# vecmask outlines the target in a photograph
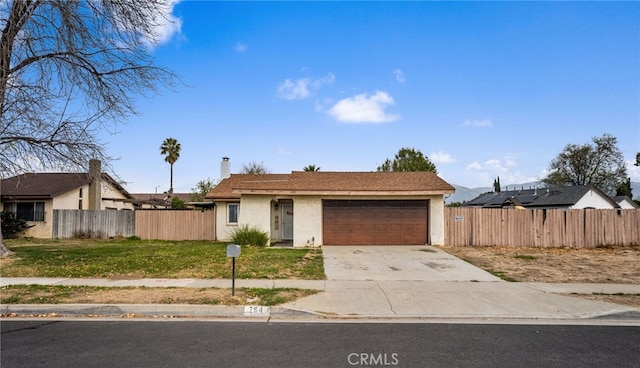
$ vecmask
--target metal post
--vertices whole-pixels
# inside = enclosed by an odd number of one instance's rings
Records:
[[[236,257],[232,257],[232,296],[235,296],[235,261]]]

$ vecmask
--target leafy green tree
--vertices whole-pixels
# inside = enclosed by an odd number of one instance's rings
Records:
[[[320,171],[320,167],[312,164],[310,165],[308,165],[303,168],[303,171],[310,172],[316,172]]]
[[[461,207],[466,203],[464,202],[452,202],[448,204],[447,203],[446,207],[455,208]]]
[[[177,197],[173,197],[171,201],[171,208],[174,209],[186,209],[187,207],[184,201]]]
[[[267,174],[268,172],[263,163],[259,163],[255,161],[243,165],[243,168],[241,172],[243,174]]]
[[[196,185],[196,187],[191,189],[190,201],[195,202],[201,202],[205,200],[205,197],[215,186],[214,182],[209,178],[199,181]]]
[[[604,134],[600,137],[592,137],[592,144],[587,143],[583,145],[570,144],[566,145],[562,152],[550,163],[547,176],[541,180],[548,185],[565,186],[594,185],[608,194],[613,194],[621,183],[627,179],[626,164],[621,151],[616,145],[618,140],[610,134]]]
[[[173,193],[173,167],[174,163],[178,160],[180,154],[181,146],[176,139],[172,138],[165,139],[160,147],[161,154],[166,156],[165,161],[170,164],[170,186],[169,193]]]
[[[636,160],[634,165],[636,166],[640,166],[640,152],[638,152],[636,156]]]
[[[497,193],[501,192],[501,188],[499,175],[494,181],[493,185],[494,189],[494,192]]]
[[[436,166],[425,156],[418,150],[411,148],[401,148],[395,156],[394,160],[387,159],[382,165],[378,166],[377,171],[398,171],[402,172],[415,171],[429,171],[437,174]]]
[[[629,198],[633,198],[631,183],[631,179],[627,177],[627,180],[621,184],[616,188],[616,196],[628,196]]]

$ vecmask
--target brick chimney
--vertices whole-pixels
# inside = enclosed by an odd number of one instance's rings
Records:
[[[91,159],[89,162],[89,178],[90,182],[89,187],[89,193],[88,210],[101,210],[101,203],[102,199],[101,197],[102,191],[101,180],[102,182],[101,173],[101,160]]]
[[[222,180],[230,177],[230,164],[229,157],[223,157],[222,159],[221,166],[220,171],[221,169],[220,176],[220,180]]]

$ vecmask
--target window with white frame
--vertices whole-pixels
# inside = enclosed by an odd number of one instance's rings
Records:
[[[230,224],[237,224],[238,222],[239,208],[239,203],[228,203],[227,206],[227,223]]]

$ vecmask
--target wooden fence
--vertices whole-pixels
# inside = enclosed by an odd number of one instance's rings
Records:
[[[134,211],[94,210],[53,210],[53,219],[52,234],[53,238],[70,238],[74,237],[99,238],[107,238],[119,236],[128,237],[135,234]]]
[[[185,211],[163,210],[161,211],[135,211],[135,235],[143,239],[184,240],[215,240],[215,211]]]
[[[640,210],[592,209],[565,210],[559,209],[536,210],[506,209],[456,208],[445,208],[445,244],[453,246],[488,246],[492,245],[534,247],[593,247],[615,245],[640,245]]]
[[[215,240],[215,211],[175,211],[171,210],[147,211],[124,211],[104,210],[100,211],[82,210],[54,210],[52,232],[53,238],[70,238],[75,237],[98,238],[107,238],[119,236],[127,237],[136,236],[142,239],[179,240]]]

